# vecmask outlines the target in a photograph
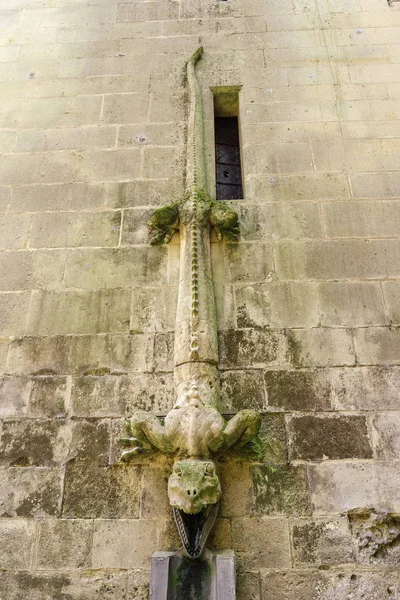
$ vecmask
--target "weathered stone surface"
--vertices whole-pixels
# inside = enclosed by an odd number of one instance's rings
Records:
[[[8,421],[3,423],[0,447],[0,466],[26,467],[33,466],[41,467],[54,465],[65,460],[68,454],[71,437],[71,428],[65,421],[38,420]]]
[[[364,327],[368,325],[383,325],[388,324],[388,318],[385,311],[381,289],[378,283],[358,283],[331,282],[320,284],[318,288],[321,316],[321,325],[327,326]]]
[[[358,560],[363,563],[375,564],[398,565],[400,552],[400,515],[383,512],[379,513],[372,509],[365,508],[349,511],[348,516],[352,532],[356,540],[357,546]]]
[[[339,410],[366,410],[397,409],[400,389],[400,368],[396,366],[388,368],[387,366],[373,367],[363,367],[336,369],[331,369],[332,395],[334,407]]]
[[[221,412],[225,414],[234,414],[242,409],[251,408],[261,412],[265,411],[265,394],[262,374],[258,371],[227,371],[221,372],[220,378],[221,386],[221,397],[222,403]]]
[[[243,573],[239,572],[237,575],[237,587],[236,592],[238,600],[260,600],[261,586],[260,581],[260,577],[258,573],[245,572]]]
[[[44,570],[63,570],[90,567],[91,559],[91,552],[93,528],[93,522],[80,520],[46,520],[41,522],[39,526],[39,537],[37,551],[36,568]]]
[[[386,303],[388,310],[390,322],[396,325],[400,325],[400,282],[396,281],[390,281],[383,284],[383,291]]]
[[[259,458],[264,462],[275,465],[282,464],[286,464],[288,456],[287,455],[287,443],[284,416],[283,414],[268,413],[261,416],[261,425],[259,434],[259,438],[261,445]]]
[[[287,337],[289,358],[294,367],[321,367],[330,366],[351,365],[355,363],[355,355],[352,335],[350,330],[340,329],[316,328],[310,329],[289,330]]]
[[[26,329],[27,315],[31,296],[30,292],[21,292],[23,293],[0,294],[0,335],[20,335],[24,334]]]
[[[306,469],[302,466],[256,466],[252,469],[255,503],[255,510],[258,514],[273,515],[302,516],[311,514],[312,508],[308,481]]]
[[[139,409],[148,410],[158,415],[165,415],[172,407],[175,400],[175,393],[173,385],[173,377],[171,373],[145,373],[138,375],[135,374],[124,376],[120,390],[120,395],[125,398],[126,410],[126,415],[131,416],[135,410]]]
[[[225,517],[236,517],[248,515],[251,509],[252,501],[252,487],[251,474],[249,466],[231,462],[230,463],[221,465],[219,474],[221,485],[223,492],[221,502],[220,514]]]
[[[308,327],[317,326],[319,322],[317,296],[317,291],[314,284],[302,282],[291,282],[289,283],[265,283],[236,287],[235,293],[237,312],[237,324],[239,328],[260,327]]]
[[[67,381],[65,377],[40,376],[31,379],[31,388],[28,407],[28,414],[32,417],[54,418],[65,416],[67,403],[69,399],[69,391]]]
[[[171,509],[169,505],[167,491],[168,474],[165,469],[155,468],[151,465],[142,467],[141,491],[140,512],[140,517],[148,518],[160,516],[164,517],[170,513]]]
[[[0,413],[1,417],[11,417],[16,416],[23,417],[27,412],[27,408],[31,391],[31,383],[28,378],[20,377],[5,377],[0,380]]]
[[[29,570],[31,567],[31,558],[35,535],[36,525],[32,520],[25,520],[21,519],[15,520],[2,520],[0,523],[0,558],[2,569],[16,569]]]
[[[137,518],[139,514],[140,482],[140,471],[133,466],[127,467],[122,466],[102,467],[86,461],[71,461],[67,466],[65,478],[62,514],[63,518],[92,519],[112,519]]]
[[[385,328],[363,328],[355,330],[354,342],[359,363],[367,365],[377,365],[396,364],[398,361],[398,351],[400,340],[400,328]]]
[[[376,456],[380,459],[397,459],[400,455],[400,414],[396,411],[375,414],[372,419],[372,438],[374,442]]]
[[[125,520],[121,519],[117,521],[113,520],[106,520],[96,522],[94,530],[92,564],[93,569],[101,568],[144,569],[150,564],[150,559],[157,546],[157,526],[155,521],[150,519],[132,520]]]
[[[49,468],[43,467],[39,469],[32,467],[21,467],[17,468],[0,468],[0,517],[18,517],[33,518],[54,517],[58,515],[61,492],[61,478],[59,470],[55,468]]]
[[[349,458],[372,458],[372,450],[369,439],[366,420],[364,416],[342,416],[332,417],[328,415],[321,414],[317,416],[307,415],[291,418],[288,423],[289,435],[289,453],[292,460],[300,459],[305,460],[340,459]]]
[[[174,331],[177,302],[177,289],[174,287],[149,287],[134,288],[132,292],[132,306],[130,328],[132,331],[139,332]]]
[[[231,330],[222,332],[219,337],[221,367],[226,369],[233,368],[247,367],[260,368],[264,367],[268,364],[275,363],[283,360],[283,355],[285,348],[285,341],[282,333],[274,331],[246,330],[244,331]]]
[[[279,408],[286,410],[322,410],[330,408],[330,401],[331,389],[329,377],[329,371],[325,369],[316,369],[312,370],[295,370],[267,371],[264,375],[268,406]]]
[[[32,298],[27,333],[31,335],[53,335],[110,333],[129,332],[131,296],[130,290],[101,290],[100,291],[66,292],[34,292]]]
[[[291,561],[290,555],[288,523],[284,519],[254,518],[245,517],[234,519],[232,525],[233,547],[237,556],[238,566],[242,568],[247,568],[253,570],[263,568],[274,568],[278,567],[289,566]]]
[[[263,600],[273,600],[277,598],[284,600],[342,600],[350,597],[355,600],[362,600],[366,598],[370,600],[395,600],[399,592],[398,574],[394,571],[374,572],[356,571],[358,570],[328,572],[304,570],[305,571],[280,572],[269,574],[262,577],[262,584]]]
[[[125,409],[125,398],[121,391],[121,377],[104,375],[100,376],[87,376],[74,378],[71,391],[71,415],[81,417],[119,417],[123,416]]]
[[[53,600],[62,600],[66,598],[73,600],[96,600],[100,597],[109,600],[125,600],[128,577],[127,572],[87,571],[81,571],[54,573],[35,572],[31,573],[22,571],[18,573],[10,573],[4,580],[4,591],[7,595],[7,600],[23,600],[28,597],[32,600],[42,600],[46,598]],[[144,597],[137,597],[133,596],[133,600],[144,600]]]
[[[311,521],[305,519],[293,521],[292,530],[293,547],[294,557],[294,562],[296,566],[327,565],[340,565],[354,562],[354,555],[352,541],[347,520],[342,518],[328,520],[320,519]]]
[[[365,506],[372,506],[377,510],[390,510],[398,513],[400,505],[399,480],[400,473],[397,463],[374,462],[370,461],[350,463],[344,461],[340,463],[332,462],[321,463],[317,466],[309,468],[309,476],[312,500],[316,513],[328,514],[337,513]]]

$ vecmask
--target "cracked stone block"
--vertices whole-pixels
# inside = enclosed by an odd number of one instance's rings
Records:
[[[379,513],[373,509],[364,508],[366,509],[356,509],[348,512],[348,516],[352,533],[356,540],[358,555],[358,560],[362,563],[375,564],[398,565],[400,560],[400,514],[387,513],[383,512]]]

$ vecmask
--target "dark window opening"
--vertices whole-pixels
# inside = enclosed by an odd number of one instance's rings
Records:
[[[216,198],[219,200],[226,200],[239,199],[243,198],[239,133],[238,121],[237,117],[215,117],[215,146],[216,168]]]

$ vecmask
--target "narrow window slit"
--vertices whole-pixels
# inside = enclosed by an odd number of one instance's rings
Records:
[[[216,196],[217,200],[230,200],[243,198],[243,192],[241,166],[240,139],[238,115],[238,92],[240,88],[217,88],[213,90],[214,94],[214,117],[215,151],[216,191]]]

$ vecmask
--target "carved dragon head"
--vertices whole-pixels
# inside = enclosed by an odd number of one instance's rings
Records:
[[[178,531],[186,552],[190,558],[197,558],[201,554],[209,534],[214,524],[218,511],[221,489],[215,465],[211,460],[192,459],[179,460],[175,462],[168,484],[168,493]]]

